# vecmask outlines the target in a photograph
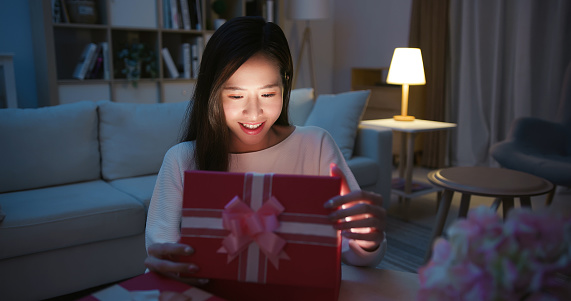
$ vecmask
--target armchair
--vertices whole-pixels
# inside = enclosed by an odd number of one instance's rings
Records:
[[[531,117],[518,118],[512,123],[510,131],[506,140],[497,143],[492,146],[490,151],[493,158],[503,167],[529,173],[547,179],[555,185],[571,187],[571,63],[568,63],[562,85],[558,113],[554,122]],[[551,202],[553,191],[547,199],[547,205]]]

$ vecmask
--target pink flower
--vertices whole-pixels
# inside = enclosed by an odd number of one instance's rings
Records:
[[[427,264],[419,269],[420,288],[418,300],[519,300],[523,298],[537,300],[550,300],[553,296],[545,292],[557,291],[562,285],[557,273],[571,271],[571,218],[546,211],[534,212],[526,208],[518,208],[511,210],[504,223],[495,212],[485,207],[478,207],[469,212],[467,218],[457,220],[447,229],[448,239],[440,238],[434,244],[432,258]]]

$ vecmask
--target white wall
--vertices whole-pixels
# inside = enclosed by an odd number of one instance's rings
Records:
[[[358,67],[389,67],[394,48],[408,46],[410,24],[411,0],[332,0],[330,19],[310,21],[316,78],[317,94],[345,92],[350,90],[351,76],[351,68]],[[295,64],[300,47],[305,21],[292,21],[284,17],[281,23],[285,33],[288,38]],[[307,58],[307,53],[304,53],[296,88],[310,87],[310,79]],[[287,2],[282,9],[287,10]]]

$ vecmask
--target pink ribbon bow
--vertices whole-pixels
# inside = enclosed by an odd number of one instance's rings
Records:
[[[284,239],[272,232],[279,228],[279,222],[276,217],[283,212],[284,208],[275,197],[272,197],[266,202],[255,212],[236,195],[225,207],[222,214],[223,222],[223,227],[231,232],[223,241],[222,246],[218,251],[220,253],[228,253],[228,263],[234,259],[254,241],[259,245],[260,249],[267,257],[277,270],[279,259],[290,259],[282,250],[286,243]]]

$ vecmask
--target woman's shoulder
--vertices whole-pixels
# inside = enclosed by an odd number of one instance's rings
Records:
[[[331,140],[332,136],[325,129],[315,126],[296,126],[296,130],[294,132],[295,136],[296,134],[299,139],[307,140],[308,139],[321,141],[326,140]]]
[[[317,136],[330,135],[327,131],[322,128],[315,126],[296,126],[296,129],[294,133],[303,136]]]
[[[193,141],[186,141],[178,143],[173,146],[166,152],[165,157],[165,161],[179,161],[177,162],[183,161],[185,162],[192,158],[194,154],[195,142]]]

